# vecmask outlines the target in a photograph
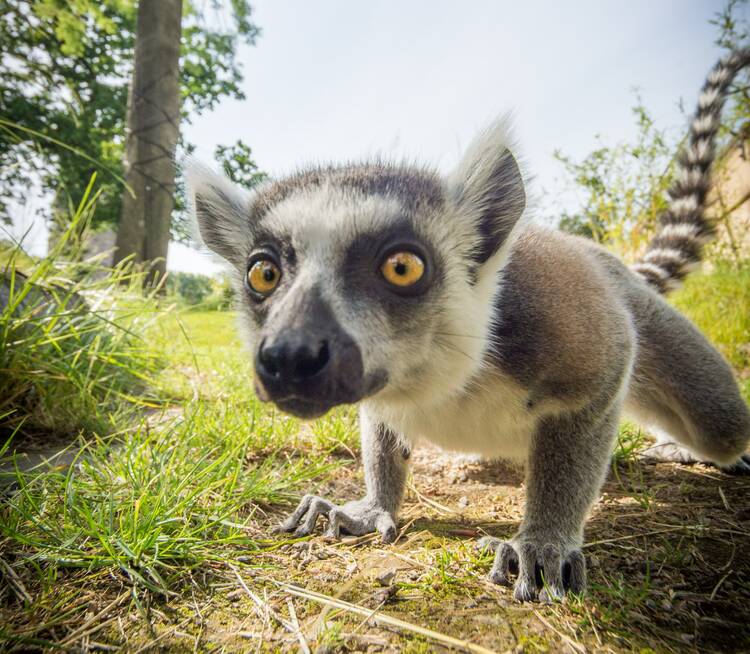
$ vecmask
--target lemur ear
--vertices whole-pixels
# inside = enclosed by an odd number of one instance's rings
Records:
[[[526,194],[519,166],[508,146],[510,141],[508,121],[500,118],[477,136],[467,150],[461,162],[449,179],[450,190],[459,211],[472,219],[481,239],[474,254],[478,263],[482,264],[499,250],[520,218],[526,206]]]
[[[185,174],[187,193],[192,213],[203,243],[212,251],[233,264],[242,265],[245,247],[251,236],[249,209],[249,201],[247,195],[223,175],[217,173],[193,159],[186,161]]]

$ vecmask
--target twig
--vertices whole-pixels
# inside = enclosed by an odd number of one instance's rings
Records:
[[[125,591],[103,609],[88,620],[64,640],[61,645],[65,646],[73,642],[86,633],[87,629],[105,615],[112,609],[119,605],[126,597],[130,595],[130,591]]]
[[[233,565],[228,564],[230,568],[234,573],[245,592],[253,601],[260,611],[265,611],[266,614],[271,616],[284,628],[292,633],[295,633],[295,629],[293,625],[280,616],[273,608],[269,606],[267,602],[263,602],[256,594],[251,591],[237,570]]]
[[[729,570],[718,582],[710,595],[710,601],[714,600],[717,593],[723,583],[727,578],[734,570]]]
[[[585,654],[587,651],[585,647],[570,638],[557,629],[550,623],[535,609],[533,613],[543,625],[552,631],[573,649],[581,654]]]
[[[721,486],[718,486],[718,491],[724,506],[728,512],[731,512],[731,508]]]
[[[0,563],[6,571],[11,584],[22,597],[26,603],[31,604],[33,600],[26,589],[24,585],[16,573],[6,561],[0,557]]]
[[[287,603],[292,625],[296,629],[296,634],[300,643],[300,647],[304,654],[310,654],[309,646],[301,630],[299,622],[295,611],[293,602],[291,598],[287,598]]]
[[[439,513],[448,514],[455,514],[459,512],[442,505],[435,501],[423,495],[410,483],[408,487],[417,497],[418,501],[422,502],[437,510]]]
[[[595,622],[589,608],[584,601],[583,606],[588,618],[591,625],[598,644],[601,648],[602,644],[602,641],[597,629]]]
[[[186,624],[192,619],[192,615],[178,624],[171,628],[165,631],[157,637],[134,652],[134,654],[139,654],[144,651],[151,648],[158,642],[168,636],[171,636],[176,631]]]
[[[481,654],[498,654],[491,650],[464,640],[460,640],[382,613],[373,613],[370,609],[296,586],[282,582],[274,581],[274,583],[287,592],[298,597],[358,614],[379,623],[418,634],[451,648]]]

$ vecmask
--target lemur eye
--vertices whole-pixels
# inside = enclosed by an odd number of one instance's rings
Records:
[[[417,255],[411,252],[405,251],[400,251],[392,254],[387,257],[381,266],[381,272],[384,278],[390,283],[396,286],[403,287],[411,286],[420,280],[424,274],[425,268],[424,261]]]
[[[262,259],[257,261],[249,268],[247,276],[248,284],[252,291],[264,296],[270,295],[276,289],[281,277],[281,272],[278,266],[274,262],[269,259]]]

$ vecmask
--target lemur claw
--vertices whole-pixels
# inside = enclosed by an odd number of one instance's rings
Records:
[[[394,518],[385,510],[378,507],[367,499],[347,503],[342,506],[338,506],[323,498],[313,495],[305,495],[293,513],[273,531],[278,532],[293,532],[296,537],[306,536],[313,532],[319,517],[323,516],[329,521],[324,536],[337,539],[341,537],[342,532],[357,536],[379,531],[384,543],[394,542],[398,532]]]
[[[569,549],[553,543],[540,544],[535,540],[516,539],[508,541],[486,536],[477,541],[481,549],[490,550],[496,554],[489,578],[494,583],[507,586],[514,585],[514,598],[518,601],[533,601],[538,598],[541,602],[549,602],[563,599],[567,592],[580,593],[585,590],[586,582],[585,560],[580,548]],[[515,584],[511,580],[512,575],[516,577]]]

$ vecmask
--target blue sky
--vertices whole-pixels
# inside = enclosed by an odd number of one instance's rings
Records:
[[[243,47],[239,55],[244,69],[246,101],[225,101],[217,110],[186,125],[187,139],[198,145],[198,157],[211,162],[214,146],[241,139],[252,146],[259,167],[277,176],[305,163],[354,159],[379,154],[418,159],[448,171],[477,130],[499,113],[513,112],[520,152],[547,213],[553,210],[562,186],[560,165],[551,156],[556,148],[579,158],[594,148],[597,133],[612,143],[633,136],[634,87],[638,87],[659,126],[678,127],[685,121],[677,106],[681,99],[691,108],[708,69],[720,53],[714,42],[717,28],[707,23],[724,4],[707,0],[492,1],[434,1],[255,0],[254,18],[263,31],[255,47]],[[171,248],[169,267],[202,272],[216,268],[209,258],[183,248]]]

